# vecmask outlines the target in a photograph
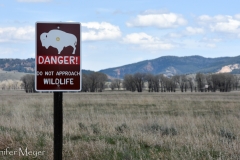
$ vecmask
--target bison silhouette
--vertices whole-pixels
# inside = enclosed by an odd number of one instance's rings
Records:
[[[47,33],[45,33],[45,32],[40,35],[40,39],[43,47],[45,47],[47,50],[51,45],[54,49],[55,47],[58,51],[58,54],[60,54],[64,47],[71,46],[73,47],[73,51],[72,54],[75,54],[76,47],[77,43],[77,39],[75,35],[65,32],[61,30],[60,30],[55,29],[51,30]]]

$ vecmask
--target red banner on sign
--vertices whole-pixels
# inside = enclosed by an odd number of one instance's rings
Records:
[[[80,56],[37,56],[37,64],[40,65],[79,65],[80,63]]]

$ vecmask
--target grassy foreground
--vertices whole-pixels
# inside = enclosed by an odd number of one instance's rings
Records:
[[[64,119],[63,159],[70,160],[89,160],[93,159],[100,160],[119,160],[178,159],[240,159],[240,93],[236,92],[226,93],[149,93],[145,92],[141,93],[119,92],[105,92],[101,93],[63,93]],[[38,93],[32,94],[26,94],[22,92],[2,92],[0,94],[0,151],[17,151],[15,155],[4,155],[4,152],[0,152],[0,159],[20,159],[24,160],[31,159],[51,160],[53,156],[53,93],[45,94]],[[29,150],[28,155],[24,154],[19,155],[19,148]],[[41,154],[35,157],[31,151],[45,151]]]

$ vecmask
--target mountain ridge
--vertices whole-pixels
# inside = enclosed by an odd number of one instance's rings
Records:
[[[174,56],[165,56],[157,58],[151,60],[147,60],[117,67],[102,70],[98,71],[106,74],[112,77],[118,78],[122,78],[126,74],[132,74],[138,72],[150,73],[155,74],[164,74],[168,76],[171,76],[177,74],[187,74],[200,72],[207,73],[214,73],[221,69],[223,66],[235,64],[240,64],[240,56],[232,57],[228,57],[206,58],[201,56],[195,55],[193,56],[186,56],[182,57]]]
[[[227,57],[207,58],[202,56],[196,55],[191,56],[185,56],[181,57],[177,56],[164,56],[149,60],[145,60],[138,62],[117,67],[114,67],[100,70],[98,71],[106,74],[112,78],[123,78],[125,74],[133,74],[139,72],[149,73],[156,74],[164,74],[168,76],[179,74],[188,74],[200,72],[205,73],[216,73],[222,69],[223,67],[227,67],[235,65],[236,66],[240,66],[240,56],[232,57]],[[35,58],[21,59],[16,59],[10,58],[8,59],[0,59],[0,70],[7,71],[13,71],[29,73],[35,73]],[[234,68],[230,70],[233,73],[240,73],[240,68]],[[82,73],[87,74],[95,71],[87,70],[82,69]]]
[[[27,73],[34,73],[35,71],[35,58],[22,59],[16,58],[5,58],[3,59],[4,58],[0,59],[0,71],[6,71],[8,72],[13,71]],[[93,72],[95,71],[88,70],[84,70],[83,68],[82,73],[88,74]]]

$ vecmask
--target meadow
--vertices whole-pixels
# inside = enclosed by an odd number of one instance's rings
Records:
[[[134,93],[122,91],[109,91],[100,93],[63,93],[63,159],[68,160],[134,160],[181,159],[185,160],[220,159],[240,159],[240,92],[218,93],[150,93],[146,92],[138,93]],[[20,159],[24,160],[33,159],[49,160],[53,159],[53,93],[25,93],[22,91],[0,91],[0,151],[10,150],[19,152],[19,148],[25,149],[26,148],[30,151],[44,151],[44,155],[38,155],[35,159],[33,155],[4,155],[0,152],[0,159],[12,160],[10,159]]]

